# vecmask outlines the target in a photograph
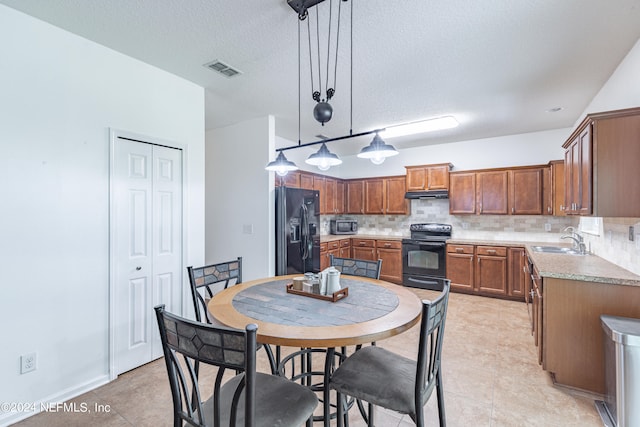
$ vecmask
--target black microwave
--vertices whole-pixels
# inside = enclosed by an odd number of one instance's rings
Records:
[[[330,233],[335,235],[344,234],[357,234],[358,227],[357,220],[347,219],[338,219],[330,221]]]

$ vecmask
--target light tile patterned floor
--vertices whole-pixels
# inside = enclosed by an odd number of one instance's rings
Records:
[[[513,302],[453,293],[450,298],[443,355],[443,374],[447,423],[449,427],[554,426],[596,427],[602,424],[591,400],[553,386],[548,374],[538,366],[536,351],[530,332],[526,307],[523,303]],[[56,413],[38,414],[15,425],[20,427],[37,426],[170,426],[172,422],[171,399],[166,376],[164,361],[161,359],[122,375],[116,381],[73,399],[78,403],[85,403],[92,407],[96,403],[110,406],[110,413]],[[416,357],[418,325],[411,330],[377,344],[409,357]],[[377,425],[381,427],[401,427],[414,425],[409,417],[384,410],[377,410]],[[434,394],[425,407],[427,426],[438,426],[436,398]],[[351,427],[365,426],[356,410],[351,416]],[[422,299],[435,294],[428,291],[415,290]],[[260,370],[266,370],[266,360],[260,351]]]

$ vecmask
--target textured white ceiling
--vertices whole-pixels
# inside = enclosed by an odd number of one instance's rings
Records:
[[[353,51],[353,133],[434,116],[455,115],[461,124],[458,128],[402,140],[390,140],[397,148],[570,127],[640,36],[640,0],[395,0],[354,0]],[[0,0],[6,5],[206,87],[206,127],[210,129],[270,114],[276,116],[276,134],[293,141],[298,140],[297,45],[297,17],[284,0]],[[303,56],[302,91],[302,143],[318,139],[314,135],[339,136],[349,133],[349,62],[346,50],[339,59],[333,119],[323,128],[312,117],[313,102],[309,85],[308,58]],[[230,79],[208,70],[202,65],[217,58],[241,70],[243,75]],[[330,150],[343,154],[355,153],[362,144],[332,143]],[[545,112],[556,105],[564,108],[558,113]],[[326,11],[330,0],[319,5],[320,11]],[[342,33],[343,46],[348,47],[346,33]]]

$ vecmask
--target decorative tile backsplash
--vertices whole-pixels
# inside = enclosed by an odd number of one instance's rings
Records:
[[[444,223],[453,225],[453,238],[470,239],[541,241],[560,241],[560,236],[564,228],[571,225],[577,226],[577,219],[562,217],[543,216],[477,215],[458,215],[454,216],[449,214],[449,201],[445,199],[435,199],[423,200],[417,199],[411,201],[411,215],[343,215],[342,217],[354,218],[358,220],[359,234],[368,234],[398,236],[410,236],[409,226],[413,223]],[[550,231],[545,231],[545,226],[549,227]]]
[[[428,222],[451,224],[453,228],[453,238],[464,239],[517,241],[528,241],[558,243],[569,243],[569,240],[560,240],[564,229],[568,226],[579,227],[579,217],[561,217],[533,215],[449,215],[449,201],[445,199],[437,199],[421,200],[411,200],[411,215],[341,215],[340,218],[353,218],[358,220],[359,234],[369,234],[385,236],[397,236],[408,237],[410,224]],[[628,241],[628,226],[636,224],[636,240],[640,239],[640,219],[605,218],[603,236],[583,234],[588,249],[590,244],[593,253],[639,275],[640,273],[640,243]],[[328,222],[335,216],[322,216],[322,234],[328,234],[329,230]]]

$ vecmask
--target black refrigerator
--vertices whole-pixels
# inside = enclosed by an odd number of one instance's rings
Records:
[[[320,269],[319,198],[319,191],[284,187],[276,187],[276,207],[275,211],[276,219],[276,275],[283,275],[310,272],[318,273]]]

